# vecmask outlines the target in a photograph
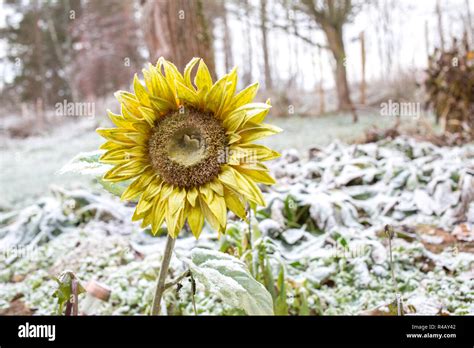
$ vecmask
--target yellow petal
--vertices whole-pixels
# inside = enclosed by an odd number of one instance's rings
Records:
[[[139,107],[139,112],[140,110],[141,114],[148,124],[152,127],[154,127],[154,123],[157,118],[157,113],[151,108],[145,107],[141,106],[143,107]]]
[[[240,198],[238,194],[237,194],[233,191],[225,188],[225,192],[224,196],[226,205],[234,214],[242,219],[246,220],[246,214],[245,207]]]
[[[167,202],[163,201],[162,201],[158,198],[156,198],[154,202],[153,210],[152,227],[152,234],[155,235],[158,231],[162,225],[165,218],[166,210],[165,206]]]
[[[106,141],[106,142],[100,145],[98,149],[109,150],[124,149],[128,149],[133,147],[136,145],[132,144],[126,145],[115,143],[117,142],[110,141]]]
[[[170,85],[170,83],[162,74],[160,70],[154,67],[151,67],[157,91],[154,97],[158,97],[167,101],[171,105],[176,108],[177,104],[176,97],[174,90],[174,85]]]
[[[152,109],[156,112],[161,115],[165,113],[169,110],[177,109],[176,108],[176,106],[171,102],[169,100],[153,96],[150,96],[150,102]]]
[[[242,162],[238,167],[243,169],[250,170],[261,171],[268,172],[269,170],[263,163],[257,162]],[[236,168],[235,166],[232,167]]]
[[[195,106],[199,109],[202,110],[206,110],[207,108],[206,101],[206,97],[208,93],[209,89],[207,86],[198,91],[198,97],[199,103]]]
[[[257,93],[259,87],[259,83],[254,83],[241,91],[233,98],[231,103],[229,107],[230,110],[233,110],[251,102],[255,97]]]
[[[124,162],[130,161],[132,159],[145,159],[146,154],[145,153],[146,149],[140,146],[134,146],[136,147],[113,149],[108,151],[101,155],[99,159],[100,162],[112,164],[121,164]]]
[[[254,181],[268,185],[272,185],[276,183],[274,178],[267,172],[258,170],[253,170],[243,169],[242,167],[236,166],[235,169],[237,169],[240,173]]]
[[[103,179],[107,181],[113,181],[111,182],[120,181],[124,181],[139,175],[147,169],[150,168],[148,164],[142,161],[134,161],[133,160],[123,164],[115,166],[114,168],[105,173]]]
[[[183,77],[175,65],[169,61],[163,59],[163,65],[166,78],[169,82],[171,86],[171,83],[176,81],[182,83],[184,85],[185,81]]]
[[[184,207],[185,206],[181,205],[180,206],[176,212],[172,213],[171,214],[169,203],[166,209],[166,213],[165,218],[168,230],[168,233],[174,238],[176,238],[182,228],[184,224]]]
[[[196,105],[199,103],[199,97],[195,90],[193,89],[188,88],[187,86],[183,84],[178,81],[176,81],[177,90],[178,96],[181,102],[184,100],[185,101],[189,103],[189,104]]]
[[[251,110],[247,113],[246,122],[252,122],[258,124],[262,123],[266,116],[268,115],[271,106],[270,99],[267,99],[266,104],[270,107],[267,109],[262,108]]]
[[[214,194],[211,188],[210,187],[209,183],[199,187],[199,191],[201,195],[205,198],[206,202],[208,202],[212,201]]]
[[[237,69],[233,68],[227,76],[226,83],[224,87],[223,96],[219,107],[217,112],[215,116],[218,118],[224,118],[227,113],[228,113],[229,107],[232,101],[232,99],[235,93],[237,82]]]
[[[148,133],[146,134],[139,132],[133,132],[127,131],[129,132],[124,133],[124,136],[132,140],[136,145],[147,146],[148,144],[149,135]]]
[[[200,59],[197,72],[195,78],[194,82],[198,90],[200,90],[205,89],[210,90],[212,86],[213,85],[211,76],[207,67],[207,66],[202,59]]]
[[[195,89],[191,81],[191,76],[192,70],[196,64],[201,60],[195,56],[186,66],[184,70],[184,77],[185,83],[187,87],[193,90]]]
[[[194,187],[187,191],[187,199],[190,204],[190,205],[194,207],[196,203],[196,199],[198,195],[198,190]]]
[[[177,237],[182,229],[183,229],[186,218],[185,212],[187,207],[183,207],[180,211],[178,216],[177,223],[175,227],[174,234],[172,235],[174,238],[178,238]]]
[[[135,74],[134,77],[133,85],[134,93],[136,97],[141,104],[146,106],[150,106],[149,95],[148,93],[139,80],[137,74]]]
[[[238,191],[248,199],[253,202],[261,206],[265,206],[266,205],[262,194],[260,190],[257,186],[252,180],[248,180],[245,176],[239,173],[238,171],[234,170],[234,175],[240,189],[236,191]]]
[[[132,123],[133,128],[137,131],[144,136],[150,137],[148,136],[151,134],[152,126],[146,121],[140,120],[142,121],[137,121]]]
[[[246,143],[254,141],[268,136],[276,134],[282,131],[280,128],[275,126],[266,124],[256,125],[252,124],[250,128],[246,128],[238,132],[241,137],[241,142]]]
[[[241,152],[245,153],[247,158],[249,159],[248,162],[253,163],[251,162],[266,161],[271,160],[280,157],[280,154],[263,145],[257,144],[240,144],[229,147],[231,151]]]
[[[252,122],[251,124],[259,125],[259,123],[250,120],[263,120],[268,113],[271,107],[271,105],[264,103],[250,103],[236,109],[227,116],[229,118],[229,122],[236,123],[238,128],[232,128],[232,131],[242,127],[246,124]]]
[[[245,110],[235,110],[226,116],[223,120],[223,125],[226,130],[227,131],[235,132],[243,123],[244,123],[247,111]]]
[[[234,131],[239,128],[244,124],[252,119],[263,119],[266,115],[271,107],[269,104],[261,103],[251,103],[240,107],[234,110],[225,116],[223,122],[225,128],[229,131]]]
[[[227,213],[225,201],[224,196],[214,195],[212,200],[211,202],[207,202],[209,207],[211,211],[216,217],[219,222],[220,226],[225,226],[226,224],[226,219]]]
[[[180,207],[182,207],[185,202],[186,196],[186,190],[178,187],[174,187],[173,191],[169,197],[168,204],[169,213],[172,214],[176,213]]]
[[[147,211],[153,206],[153,200],[146,200],[144,197],[144,195],[142,195],[139,200],[136,207],[136,214],[138,215],[142,215]]]
[[[134,199],[138,196],[144,192],[144,190],[149,183],[153,180],[154,176],[155,175],[146,174],[144,173],[131,184],[127,187],[127,189],[123,192],[121,196],[121,200],[130,200]]]
[[[131,129],[131,123],[125,119],[122,115],[119,115],[114,113],[109,110],[107,110],[107,112],[108,116],[111,120],[117,127]]]
[[[206,109],[211,111],[215,113],[218,118],[217,111],[219,110],[222,101],[224,97],[225,90],[225,86],[227,82],[228,75],[225,75],[214,84],[209,91],[205,99]]]
[[[120,149],[116,149],[110,150],[106,152],[99,157],[99,161],[103,163],[113,164],[117,163],[121,163],[128,160],[129,158],[126,151],[122,148],[118,148]]]
[[[204,200],[203,197],[199,196],[199,204],[201,208],[202,213],[203,213],[206,220],[213,229],[217,231],[221,228],[220,224],[218,220],[214,214],[211,211],[207,204]]]
[[[238,183],[234,175],[234,171],[227,165],[223,165],[222,168],[221,172],[218,177],[218,178],[222,183],[235,190],[238,191],[239,189]]]
[[[127,135],[135,133],[127,129],[119,128],[108,128],[110,129],[103,128],[99,128],[95,131],[103,137],[118,144],[128,145],[132,146],[136,145],[135,142]],[[139,132],[134,134],[139,135]]]
[[[227,141],[229,145],[239,142],[241,140],[241,136],[233,132],[228,132],[230,133],[226,133],[227,137]]]
[[[162,188],[161,189],[160,196],[161,194],[161,199],[164,200],[168,198],[171,194],[173,191],[173,186],[168,184],[163,184]]]
[[[163,185],[163,181],[158,177],[155,174],[152,181],[145,187],[142,197],[147,200],[152,200],[156,198],[158,196],[159,196],[161,200],[161,189]],[[154,173],[151,169],[150,172]]]
[[[156,83],[154,80],[153,73],[153,67],[149,62],[148,66],[152,68],[146,69],[142,69],[143,77],[144,75],[145,85],[146,87],[150,93],[150,95],[154,95],[158,94]]]
[[[223,186],[218,180],[214,180],[210,182],[209,183],[209,188],[213,190],[216,193],[221,196],[224,194],[223,187]]]
[[[140,112],[132,111],[132,109],[131,109],[124,104],[121,104],[121,113],[125,120],[126,120],[129,122],[135,122],[135,121],[143,118]]]
[[[139,102],[134,94],[124,91],[116,91],[114,95],[120,103],[128,109],[131,113],[135,115],[139,115],[139,112],[138,107],[140,106],[140,102]]]
[[[196,239],[200,236],[204,223],[204,216],[201,210],[200,206],[198,202],[197,201],[195,207],[191,206],[188,208],[187,219],[189,226],[192,232]]]
[[[223,197],[213,193],[213,191],[206,184],[206,187],[201,187],[200,189],[201,193],[199,202],[206,218],[214,229],[219,230],[219,229],[216,225],[216,220],[218,226],[222,227],[226,225],[226,208],[225,201]],[[215,221],[212,220],[214,215]],[[209,211],[205,211],[207,207]]]
[[[136,221],[140,220],[144,218],[144,214],[146,213],[143,212],[139,213],[137,212],[137,208],[135,208],[134,213],[132,216],[132,221]]]

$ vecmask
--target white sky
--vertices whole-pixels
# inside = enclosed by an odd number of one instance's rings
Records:
[[[439,44],[438,27],[435,11],[436,0],[391,0],[398,6],[390,13],[392,19],[390,35],[393,39],[393,44],[399,49],[394,49],[391,58],[394,63],[391,74],[396,74],[400,69],[405,71],[412,68],[425,68],[427,59],[427,53],[425,41],[425,21],[427,24],[430,49]],[[368,7],[355,17],[355,21],[347,26],[345,32],[345,39],[347,58],[347,67],[350,81],[359,81],[361,74],[361,66],[360,43],[357,39],[361,31],[365,30],[366,46],[366,76],[368,80],[381,78],[388,66],[386,54],[383,55],[383,61],[379,54],[379,44],[377,36],[384,33],[379,23],[375,20],[379,14],[376,8]],[[312,89],[319,79],[319,68],[313,69],[312,55],[316,52],[310,45],[299,40],[292,39],[290,43],[286,35],[279,31],[273,31],[270,36],[271,65],[273,69],[280,69],[279,75],[283,80],[289,76],[289,65],[292,60],[289,47],[297,46],[299,50],[298,78],[307,89]],[[441,7],[443,15],[443,23],[446,42],[450,33],[462,36],[463,21],[466,15],[466,0],[441,0]],[[235,16],[231,16],[230,21],[234,59],[234,64],[240,66],[244,64],[245,53],[241,48],[248,44],[242,32],[243,23]],[[260,47],[261,37],[259,28],[253,28],[252,33],[252,50],[259,55],[253,62],[253,71],[262,79],[261,69],[263,59]],[[327,51],[323,56],[323,79],[326,87],[333,87],[333,80],[329,56]],[[223,55],[221,50],[217,57],[218,75],[224,73]],[[321,32],[314,41],[325,44],[325,38]],[[474,0],[468,0],[472,15],[474,18]],[[216,36],[221,37],[220,30],[216,28]],[[258,6],[258,0],[252,0],[253,5]],[[388,39],[382,44],[383,50]],[[253,22],[258,23],[256,17]],[[223,45],[217,41],[218,46]],[[282,16],[286,15],[280,12]]]
[[[376,19],[379,14],[375,7],[366,7],[345,30],[345,38],[347,58],[347,66],[350,82],[358,81],[361,75],[360,44],[356,39],[361,31],[365,30],[366,40],[366,76],[368,80],[387,76],[387,54],[379,55],[379,49],[386,50],[386,42],[392,42],[394,46],[393,53],[389,58],[394,62],[391,72],[392,76],[398,71],[425,67],[427,56],[425,40],[425,23],[427,23],[431,49],[439,43],[437,19],[435,13],[436,0],[382,0],[398,4],[390,14],[392,18],[390,35],[392,40],[385,39],[381,46],[378,41],[384,31]],[[280,30],[273,30],[269,37],[271,66],[274,71],[278,70],[278,75],[283,81],[296,72],[300,84],[311,90],[320,79],[318,65],[314,66],[313,56],[316,51],[308,44],[294,38],[290,39]],[[247,64],[245,46],[251,44],[255,57],[252,62],[254,79],[263,80],[261,70],[263,58],[261,48],[261,37],[259,28],[254,27],[251,32],[252,38],[250,44],[246,41],[242,32],[243,22],[234,15],[230,15],[229,22],[231,30],[234,65],[241,66]],[[466,0],[440,0],[443,14],[443,23],[447,39],[449,32],[461,36],[466,10]],[[217,70],[218,75],[224,74],[224,65],[222,48],[222,31],[219,25],[215,29]],[[328,88],[334,85],[328,52],[323,52],[322,61],[324,86]],[[0,66],[0,86],[5,77],[9,80],[13,77],[12,66]],[[7,13],[4,0],[0,0],[0,27],[4,26]],[[268,12],[276,13],[280,18],[287,15],[275,4],[276,0],[269,0],[269,6],[276,7]],[[297,65],[289,65],[296,60],[292,56],[295,44],[299,51],[299,60]],[[319,31],[313,40],[323,44],[326,38]],[[0,39],[0,57],[5,54],[6,46],[4,41]],[[471,15],[474,16],[474,0],[468,0],[471,10]],[[254,6],[258,8],[259,0],[250,0]],[[251,22],[258,25],[258,17],[254,17]],[[229,7],[236,6],[229,3]]]

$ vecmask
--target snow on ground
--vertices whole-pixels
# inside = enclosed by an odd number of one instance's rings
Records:
[[[402,297],[404,311],[409,314],[474,314],[474,145],[444,148],[401,137],[394,140],[361,145],[346,145],[336,140],[308,159],[302,150],[285,150],[282,157],[269,165],[279,183],[265,192],[268,207],[258,212],[252,226],[253,244],[251,253],[264,256],[275,281],[284,270],[286,289],[285,301],[291,314],[392,314],[396,291],[393,287],[388,256],[388,241],[384,229],[386,225],[392,226],[395,237],[393,241],[394,267],[397,289]],[[134,208],[103,192],[85,185],[84,189],[68,190],[55,186],[49,196],[0,216],[0,277],[0,310],[9,308],[12,300],[20,298],[26,306],[38,314],[52,314],[56,307],[51,295],[55,287],[53,276],[67,269],[73,270],[82,281],[97,279],[112,288],[112,299],[100,309],[103,314],[144,314],[150,302],[165,238],[151,236],[129,220]],[[227,234],[218,241],[214,232],[206,230],[198,242],[186,232],[177,240],[177,253],[185,253],[197,246],[235,253],[244,248],[243,238],[248,232],[247,224],[231,218]],[[206,293],[198,283],[196,302],[198,314],[242,314]],[[171,291],[166,295],[172,314],[193,314],[190,285],[186,281],[179,293]],[[174,277],[184,270],[184,264],[173,256],[171,268]],[[294,136],[289,136],[286,147]]]

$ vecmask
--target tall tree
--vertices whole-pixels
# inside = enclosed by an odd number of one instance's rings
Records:
[[[68,8],[76,8],[78,1],[72,0],[44,2],[36,0],[28,1],[10,1],[2,5],[9,8],[11,15],[7,15],[5,25],[0,31],[0,35],[4,40],[6,44],[5,60],[2,64],[13,66],[14,75],[12,81],[5,84],[2,96],[6,101],[14,104],[20,101],[25,102],[39,102],[46,107],[51,106],[57,102],[71,97],[72,91],[66,67],[58,61],[58,52],[66,63],[72,59],[73,52],[72,45],[67,43],[71,22],[68,17]],[[54,18],[54,28],[50,24],[50,18]]]
[[[262,38],[262,44],[264,63],[265,89],[272,89],[273,87],[270,67],[269,56],[268,29],[267,26],[267,0],[260,0],[260,26]]]
[[[233,64],[232,43],[232,38],[231,33],[229,29],[228,16],[228,11],[226,7],[226,3],[222,1],[222,15],[224,34],[224,45],[225,63],[226,71],[230,71],[233,67],[234,63]]]
[[[246,85],[252,84],[253,78],[253,74],[252,63],[253,55],[252,42],[251,27],[252,7],[248,0],[242,0],[243,11],[239,13],[239,17],[244,24],[243,28],[244,32],[244,39],[246,43],[245,47],[242,50],[243,56],[243,60],[248,62],[248,64],[244,64],[243,69],[242,81]]]
[[[350,21],[352,16],[355,14],[358,7],[353,4],[351,0],[301,0],[301,4],[297,7],[310,16],[323,31],[326,37],[328,46],[335,60],[335,80],[338,98],[338,104],[339,110],[348,110],[353,111],[354,121],[357,121],[357,116],[354,111],[353,105],[351,100],[345,63],[346,59],[346,54],[344,42],[344,25]]]
[[[197,56],[204,59],[213,77],[215,77],[215,66],[212,31],[212,27],[208,27],[213,23],[206,18],[205,3],[203,0],[176,0],[172,1],[162,0],[142,0],[142,6],[144,22],[143,27],[145,39],[151,60],[155,61],[161,56],[171,60],[176,64],[179,69],[184,69],[185,66],[193,57]]]
[[[81,16],[73,21],[73,34],[78,47],[75,56],[75,77],[74,81],[75,87],[83,97],[91,99],[107,94],[120,88],[127,87],[134,72],[138,70],[142,62],[142,57],[140,53],[139,27],[136,21],[136,14],[133,2],[118,0],[110,0],[106,1],[89,1],[84,3]]]
[[[444,30],[442,13],[440,4],[440,0],[437,0],[436,2],[435,11],[437,16],[438,24],[438,29],[439,35],[441,52],[442,51],[446,50],[445,49]]]

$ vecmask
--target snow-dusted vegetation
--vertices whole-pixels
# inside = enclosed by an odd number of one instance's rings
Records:
[[[374,0],[106,0],[7,0],[0,4],[0,315],[315,315],[395,315],[474,316],[474,46],[473,0]],[[422,332],[430,337],[465,339],[451,326],[453,334]],[[366,339],[373,334],[365,327],[359,332]]]
[[[273,298],[275,314],[396,314],[396,293],[400,292],[404,313],[409,314],[474,314],[473,270],[474,264],[474,185],[473,181],[474,145],[448,148],[400,137],[374,143],[351,145],[335,142],[326,147],[312,149],[309,155],[297,150],[284,151],[282,157],[272,163],[271,170],[279,183],[266,191],[267,208],[258,211],[250,225],[235,218],[229,222],[226,234],[219,239],[207,227],[198,242],[189,232],[178,238],[170,272],[174,278],[189,268],[194,275],[195,290],[193,296],[193,283],[186,278],[165,295],[168,314],[194,314],[194,303],[198,314],[256,314],[268,312],[264,305],[273,302],[262,292],[263,300],[252,302],[260,287],[265,287]],[[165,230],[155,237],[130,221],[134,205],[125,205],[109,193],[97,188],[67,189],[52,187],[49,195],[28,206],[4,212],[0,216],[1,279],[0,286],[0,309],[7,313],[53,314],[57,308],[57,299],[51,296],[56,286],[54,277],[66,270],[72,270],[83,284],[94,278],[112,289],[110,300],[100,306],[100,314],[144,314],[148,310],[165,240]],[[259,281],[242,289],[223,269],[241,273]],[[388,225],[395,231],[392,246],[396,290],[391,279],[387,233],[384,228]],[[232,256],[213,262],[211,256],[218,251]]]

